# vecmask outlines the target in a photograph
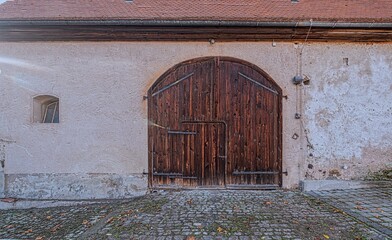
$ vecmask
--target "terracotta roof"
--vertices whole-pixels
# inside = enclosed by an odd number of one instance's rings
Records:
[[[309,21],[309,20],[325,22],[373,22],[392,23],[392,0],[301,0],[297,3],[293,3],[289,0],[134,0],[130,2],[123,0],[9,0],[0,5],[0,20],[125,20],[202,20],[237,21],[258,21],[262,22],[275,21],[287,22],[298,21]]]

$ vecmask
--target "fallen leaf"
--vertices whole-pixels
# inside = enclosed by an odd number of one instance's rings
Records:
[[[124,214],[129,215],[133,213],[133,210],[129,210],[124,213]]]
[[[271,205],[273,203],[269,201],[266,201],[265,204],[267,205]]]
[[[354,207],[356,208],[354,209],[362,210],[366,210],[366,208],[358,205]]]
[[[4,198],[0,200],[3,202],[9,203],[13,203],[17,201],[17,199],[13,198]]]
[[[324,238],[329,239],[331,238],[327,235],[325,233],[324,236],[323,234]]]
[[[51,220],[52,218],[52,216],[47,216],[46,218],[47,220]]]
[[[186,202],[190,205],[191,205],[193,201],[194,200],[190,199]]]
[[[217,230],[219,233],[223,233],[227,231],[221,227],[218,227]]]
[[[334,213],[342,213],[343,211],[339,209],[334,209]]]
[[[194,240],[197,239],[193,236],[189,236],[185,239],[188,240]]]
[[[34,239],[36,240],[41,240],[45,239],[41,236],[40,236],[36,238]]]
[[[55,232],[59,230],[58,229],[62,226],[59,224],[56,225],[50,229],[51,232]]]
[[[83,220],[83,223],[81,224],[85,225],[89,224],[89,221],[87,220]]]
[[[363,240],[365,238],[361,237],[355,237],[355,240]]]
[[[29,229],[24,232],[25,233],[32,233],[34,231],[31,229]]]

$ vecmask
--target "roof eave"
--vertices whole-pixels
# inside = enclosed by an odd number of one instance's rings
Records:
[[[308,27],[331,28],[392,28],[392,22],[354,22],[332,21],[311,21],[313,20],[305,21],[235,21],[213,20],[156,20],[151,20],[0,20],[0,26],[23,26],[29,25],[36,26],[67,26],[71,25],[80,26],[99,25],[106,26],[104,25],[133,26],[142,26],[149,27],[147,26],[183,27],[203,27],[201,26],[210,27]]]

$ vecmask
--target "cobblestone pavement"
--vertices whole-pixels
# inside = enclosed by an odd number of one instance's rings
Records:
[[[46,239],[50,237],[57,239],[63,238],[68,239],[76,238],[83,233],[93,225],[113,211],[113,205],[86,205],[84,206],[60,207],[39,209],[9,210],[4,210],[0,211],[0,239]]]
[[[389,239],[388,235],[354,219],[343,211],[332,207],[315,198],[293,191],[170,191],[154,193],[143,197],[123,202],[116,202],[101,204],[40,209],[0,211],[0,238],[5,239],[123,239],[272,239],[369,239]]]
[[[347,213],[373,227],[391,236],[392,236],[392,187],[387,188],[368,188],[360,189],[342,190],[320,191],[314,191],[309,194],[327,203],[346,212]]]

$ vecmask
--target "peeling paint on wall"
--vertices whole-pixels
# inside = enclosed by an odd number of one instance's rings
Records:
[[[4,171],[5,161],[5,143],[3,143],[0,139],[0,198],[3,198],[5,195],[5,175]]]
[[[375,46],[363,45],[357,49],[352,49],[347,45],[344,53],[336,54],[336,59],[341,55],[350,55],[350,64],[325,64],[322,58],[312,64],[319,65],[323,67],[312,73],[314,80],[311,87],[307,90],[308,96],[306,104],[306,114],[308,134],[314,149],[308,149],[308,162],[317,166],[317,169],[307,170],[307,179],[316,179],[332,177],[349,179],[364,176],[365,171],[376,171],[386,166],[387,162],[392,162],[392,95],[390,89],[392,82],[392,60],[389,54],[383,53]],[[341,174],[327,174],[332,167],[340,170]],[[370,150],[375,156],[385,153],[383,157],[377,159],[368,154]],[[383,45],[390,51],[392,47]],[[327,57],[337,52],[323,55]]]
[[[8,140],[0,138],[0,198],[5,197],[6,186],[5,177],[5,167],[7,154],[6,153],[6,145],[10,143],[13,143],[13,141]]]

